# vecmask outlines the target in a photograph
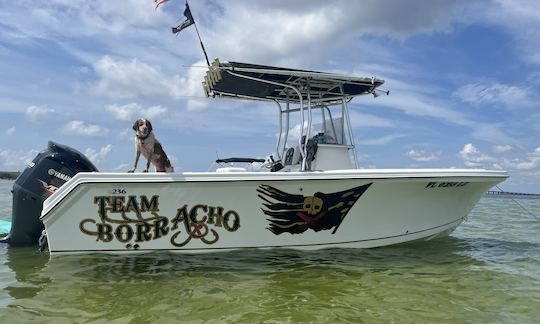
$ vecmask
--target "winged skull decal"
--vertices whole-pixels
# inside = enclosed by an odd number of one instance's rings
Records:
[[[336,232],[344,218],[363,193],[373,184],[371,183],[365,185],[338,192],[325,194],[321,192],[317,192],[312,196],[306,196],[295,194],[290,194],[268,185],[261,184],[257,190],[259,198],[264,201],[262,210],[268,217],[269,225],[268,229],[273,233],[277,235],[286,232],[293,234],[299,234],[304,232],[308,229],[312,229],[316,232],[323,230],[328,230],[333,228],[332,235]]]

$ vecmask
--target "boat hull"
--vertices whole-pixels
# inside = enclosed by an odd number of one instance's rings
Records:
[[[287,173],[233,173],[135,174],[79,173],[45,201],[41,219],[45,225],[50,254],[103,252],[114,253],[137,253],[159,250],[193,253],[209,252],[245,248],[275,248],[316,249],[332,247],[349,247],[368,248],[433,238],[449,234],[460,224],[485,192],[507,177],[504,172],[459,170],[381,170],[377,171],[352,170],[346,171]]]

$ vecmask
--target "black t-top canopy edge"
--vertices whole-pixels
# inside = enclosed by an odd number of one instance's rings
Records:
[[[204,77],[203,86],[207,96],[218,96],[267,100],[282,102],[300,102],[300,97],[304,100],[308,100],[308,92],[312,101],[326,104],[339,101],[344,98],[349,99],[356,96],[373,93],[377,87],[383,84],[384,80],[374,78],[356,77],[330,73],[276,67],[234,62],[220,62],[216,58]]]

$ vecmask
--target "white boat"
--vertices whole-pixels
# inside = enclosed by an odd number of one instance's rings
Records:
[[[40,218],[44,225],[50,253],[89,253],[94,252],[127,253],[161,250],[196,253],[248,248],[275,248],[316,249],[334,247],[370,248],[419,240],[428,240],[447,235],[465,220],[470,211],[485,192],[508,177],[505,171],[458,169],[360,169],[357,161],[347,103],[355,97],[363,95],[377,96],[382,80],[230,62],[220,63],[217,59],[209,68],[203,83],[207,96],[212,97],[273,101],[278,108],[279,134],[274,154],[263,163],[269,170],[256,172],[236,167],[222,167],[213,172],[127,174],[121,173],[79,172],[45,200]],[[294,138],[291,131],[296,117],[301,133]],[[220,161],[226,163],[257,160],[232,158]]]

